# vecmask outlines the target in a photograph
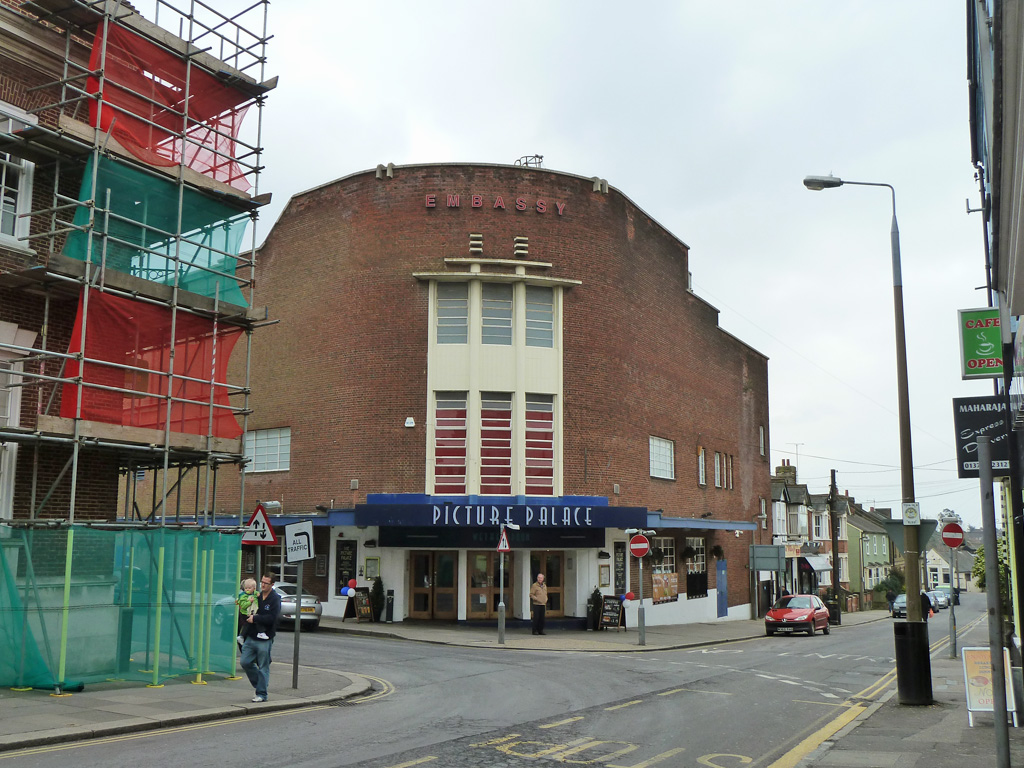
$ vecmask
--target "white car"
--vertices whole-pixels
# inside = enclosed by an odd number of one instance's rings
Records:
[[[274,585],[273,589],[281,598],[281,612],[280,621],[294,624],[296,611],[296,599],[297,585],[280,581]],[[302,626],[311,630],[316,630],[320,624],[322,612],[322,603],[316,596],[303,592],[301,599],[300,613]]]

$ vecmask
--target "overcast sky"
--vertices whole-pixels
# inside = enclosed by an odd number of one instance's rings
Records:
[[[916,490],[925,518],[953,508],[975,527],[981,523],[979,483],[957,480],[951,398],[992,394],[991,383],[960,381],[956,311],[985,305],[981,214],[966,214],[966,201],[979,205],[969,146],[964,3],[682,2],[364,2],[275,0],[270,7],[267,74],[281,77],[264,113],[261,191],[274,193],[274,203],[262,212],[261,241],[291,195],[381,163],[512,162],[523,155],[542,154],[545,168],[605,179],[690,246],[694,291],[721,311],[720,326],[769,357],[771,466],[789,459],[813,493],[827,492],[830,468],[838,471],[838,487],[870,506],[901,508],[888,189],[854,187],[810,193],[801,182],[810,173],[894,185],[901,236]]]

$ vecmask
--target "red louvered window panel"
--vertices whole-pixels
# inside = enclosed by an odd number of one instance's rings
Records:
[[[507,393],[482,393],[481,408],[481,463],[480,490],[481,494],[508,495],[512,493],[511,480],[512,454],[512,396]]]
[[[526,394],[526,429],[525,440],[526,454],[525,481],[527,495],[554,495],[554,445],[553,422],[553,397],[549,395]]]
[[[436,397],[434,440],[435,465],[434,470],[434,494],[466,494],[467,421],[467,399],[465,393],[437,392]]]

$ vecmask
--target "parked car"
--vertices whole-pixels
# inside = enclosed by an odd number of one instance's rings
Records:
[[[826,635],[830,633],[828,609],[816,595],[789,595],[779,599],[766,614],[765,619],[766,635],[771,636],[777,633],[807,632],[812,637],[818,628]]]
[[[949,607],[949,597],[947,593],[941,590],[934,590],[927,593],[935,609],[945,609]]]
[[[907,618],[907,603],[906,594],[904,593],[897,596],[893,605],[893,609],[891,614],[893,618]]]
[[[294,625],[296,610],[296,599],[297,585],[280,581],[272,587],[281,597],[281,613],[280,620],[282,624],[287,623]],[[316,596],[303,592],[301,599],[300,613],[302,626],[311,630],[316,630],[320,624],[322,612],[322,604]]]

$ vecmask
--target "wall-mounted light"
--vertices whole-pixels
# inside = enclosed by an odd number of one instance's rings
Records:
[[[597,553],[597,558],[601,560],[606,560],[611,558],[610,553],[602,550]]]
[[[364,573],[364,568],[361,564],[358,568],[358,577],[363,577]]]
[[[412,417],[406,417],[404,424],[405,427],[410,428],[415,427],[415,419]]]
[[[364,548],[377,548],[377,539],[371,539],[364,542]]]

